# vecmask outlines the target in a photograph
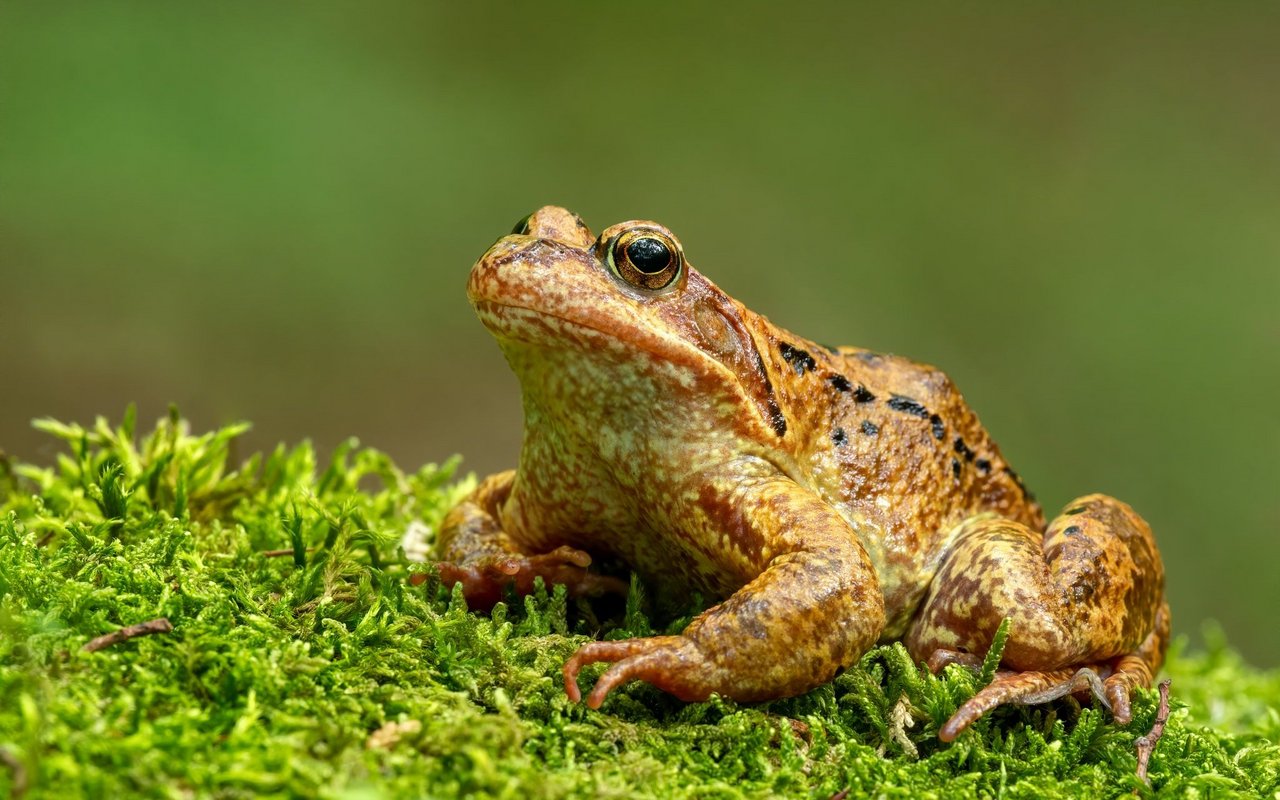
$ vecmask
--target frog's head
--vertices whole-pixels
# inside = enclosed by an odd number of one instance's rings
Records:
[[[754,417],[759,435],[784,436],[785,426],[752,331],[763,328],[760,320],[691,267],[678,240],[666,227],[652,221],[630,221],[608,227],[596,238],[576,214],[548,205],[521,221],[510,234],[498,240],[472,268],[467,293],[479,316],[503,348],[526,393],[566,393],[574,387],[589,387],[598,394],[625,395],[640,404],[705,403],[718,404],[727,415]],[[742,415],[743,405],[755,406],[756,414]]]

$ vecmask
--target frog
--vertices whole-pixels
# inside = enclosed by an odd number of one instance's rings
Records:
[[[592,710],[623,684],[641,680],[687,703],[717,695],[747,704],[799,695],[832,680],[878,643],[900,641],[917,663],[937,673],[951,663],[977,669],[1006,619],[1008,633],[994,678],[941,725],[937,736],[948,743],[997,705],[1043,703],[1070,694],[1095,697],[1121,724],[1129,722],[1135,689],[1149,686],[1162,664],[1171,631],[1162,560],[1149,525],[1125,502],[1097,492],[1072,500],[1050,521],[948,376],[933,366],[856,347],[828,347],[794,334],[743,306],[691,266],[677,237],[660,223],[637,219],[606,227],[597,237],[574,212],[548,205],[525,218],[483,254],[470,270],[466,296],[520,382],[524,427],[517,467],[482,479],[442,520],[436,545],[438,575],[477,609],[492,607],[508,592],[527,595],[538,583],[563,584],[571,597],[596,597],[628,591],[618,564],[634,573],[653,596],[677,605],[699,596],[714,602],[677,634],[585,643],[565,661],[561,675],[569,702],[582,702],[579,672],[589,664],[608,664],[585,699]]]

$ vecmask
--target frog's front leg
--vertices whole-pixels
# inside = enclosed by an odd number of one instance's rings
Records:
[[[549,552],[536,554],[527,553],[500,527],[498,510],[509,498],[516,471],[493,474],[481,482],[474,492],[450,511],[443,521],[437,546],[442,561],[436,566],[445,585],[462,584],[464,596],[471,608],[490,608],[501,599],[507,587],[522,595],[533,592],[535,578],[542,577],[546,585],[565,584],[571,596],[596,596],[606,594],[626,594],[627,583],[613,577],[588,572],[592,559],[588,553],[568,546],[557,547]]]
[[[686,701],[701,701],[715,693],[744,702],[797,695],[825,682],[854,661],[876,641],[884,625],[884,602],[873,566],[850,525],[827,503],[768,466],[744,477],[742,465],[715,475],[700,474],[697,484],[677,505],[673,521],[681,526],[681,535],[706,544],[718,556],[730,560],[741,555],[757,575],[726,600],[695,618],[680,635],[589,643],[578,650],[563,667],[566,693],[575,702],[581,698],[576,676],[583,665],[597,662],[613,662],[588,696],[587,705],[597,709],[612,689],[631,680],[643,680]]]
[[[953,533],[949,549],[906,639],[913,657],[927,661],[935,671],[950,661],[975,664],[989,646],[1002,619],[1011,618],[1011,631],[996,679],[958,710],[939,733],[948,742],[989,709],[1004,703],[1036,704],[1072,692],[1092,690],[1122,724],[1129,720],[1129,695],[1136,686],[1149,686],[1162,661],[1169,635],[1169,610],[1163,594],[1163,566],[1148,525],[1127,505],[1106,495],[1091,495],[1076,500],[1042,532],[988,514],[965,521]]]

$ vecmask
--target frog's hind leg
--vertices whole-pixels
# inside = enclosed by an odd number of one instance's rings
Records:
[[[1163,568],[1148,525],[1127,505],[1104,495],[1091,495],[1075,501],[1041,533],[1016,522],[984,514],[958,525],[926,600],[908,632],[907,645],[912,654],[937,669],[950,660],[972,664],[988,648],[1002,619],[1011,618],[1011,631],[996,679],[958,710],[939,733],[948,742],[989,709],[1005,703],[1038,704],[1072,692],[1091,691],[1125,723],[1129,717],[1129,695],[1136,686],[1149,686],[1162,661],[1168,638],[1168,608],[1163,598]]]
[[[587,552],[563,545],[544,553],[535,554],[527,553],[503,531],[498,520],[497,509],[509,496],[515,472],[507,471],[489,476],[464,500],[445,517],[439,535],[438,554],[442,560],[437,566],[442,581],[447,585],[461,584],[469,607],[489,609],[502,599],[504,591],[509,588],[522,595],[532,592],[536,578],[541,577],[547,585],[566,584],[571,596],[625,595],[629,584],[617,578],[588,572],[592,559]]]

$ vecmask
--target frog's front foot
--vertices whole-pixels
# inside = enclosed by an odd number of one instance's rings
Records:
[[[617,641],[591,642],[578,649],[563,666],[565,692],[573,703],[582,699],[576,676],[584,665],[609,661],[613,665],[601,676],[588,696],[586,705],[597,710],[611,690],[632,680],[642,680],[687,702],[704,701],[715,691],[724,691],[723,680],[711,660],[705,657],[693,640],[684,636],[661,636]]]
[[[611,594],[626,596],[629,584],[615,577],[588,572],[592,559],[588,553],[568,546],[561,546],[547,553],[534,555],[511,553],[487,555],[462,564],[443,562],[436,565],[444,585],[462,584],[464,596],[471,608],[490,608],[502,599],[504,591],[509,587],[519,596],[533,592],[535,579],[541,577],[548,587],[564,583],[571,597],[593,597]]]

